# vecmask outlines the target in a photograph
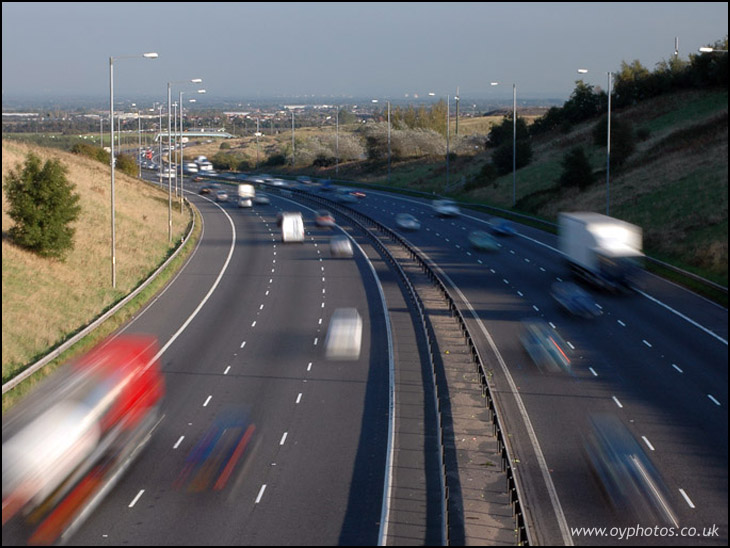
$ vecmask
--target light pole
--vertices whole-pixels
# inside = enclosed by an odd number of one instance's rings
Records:
[[[111,148],[110,157],[111,185],[111,267],[112,287],[116,289],[116,263],[115,240],[115,163],[114,140],[114,89],[113,68],[115,59],[132,58],[140,57],[150,59],[154,59],[158,58],[158,54],[154,52],[148,52],[140,55],[109,57],[110,107],[110,132],[111,140],[110,144]]]
[[[513,83],[513,209],[516,205],[516,135],[517,131],[516,116],[516,84]]]
[[[201,83],[203,79],[197,78],[190,80],[171,81],[167,83],[167,94],[168,108],[167,112],[168,116],[168,197],[168,235],[169,243],[172,243],[172,179],[172,152],[171,103],[171,88],[173,84],[196,83]]]
[[[387,181],[390,185],[391,177],[391,115],[390,102],[391,101],[387,100],[387,135],[388,157],[388,168]],[[372,102],[374,103],[378,103],[378,99],[373,99]]]
[[[611,139],[611,106],[612,84],[612,77],[613,73],[609,71],[607,74],[607,89],[608,99],[607,122],[606,170],[606,215],[610,216],[610,161]],[[578,69],[578,74],[588,74],[588,69]]]
[[[180,212],[183,213],[183,204],[184,200],[183,196],[184,178],[183,167],[184,163],[183,142],[183,101],[182,99],[184,92],[180,90],[179,95],[180,112],[179,125],[180,130],[179,133],[180,159],[178,163],[179,169],[180,206]],[[201,94],[206,93],[206,89],[199,89],[196,93]],[[194,103],[196,99],[190,99],[189,102]]]

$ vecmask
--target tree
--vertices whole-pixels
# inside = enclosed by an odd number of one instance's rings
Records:
[[[614,117],[611,121],[611,148],[610,165],[611,169],[622,167],[636,148],[633,127],[631,123],[627,120]],[[594,144],[597,146],[605,146],[606,142],[607,126],[607,117],[605,116],[594,126],[593,133]]]
[[[57,159],[48,160],[41,168],[41,159],[31,152],[26,158],[24,166],[19,165],[7,175],[4,187],[10,205],[8,214],[16,223],[9,231],[9,236],[17,245],[33,251],[44,257],[63,258],[73,247],[74,228],[69,225],[78,218],[81,208],[79,204],[80,196],[72,192],[75,186],[66,179],[68,169]]]
[[[578,146],[566,153],[561,163],[563,170],[560,179],[560,184],[564,186],[577,187],[582,190],[588,187],[594,180],[593,170],[583,148]]]

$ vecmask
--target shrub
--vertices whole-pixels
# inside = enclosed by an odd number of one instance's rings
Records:
[[[76,230],[68,225],[77,219],[81,209],[78,203],[81,197],[73,192],[75,186],[66,179],[67,168],[57,159],[48,160],[42,168],[40,158],[31,152],[26,158],[24,168],[19,165],[7,175],[4,188],[10,205],[8,214],[16,223],[9,231],[10,238],[18,245],[45,257],[63,258],[73,247],[73,237]]]

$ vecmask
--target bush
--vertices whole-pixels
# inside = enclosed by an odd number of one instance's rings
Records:
[[[4,188],[10,205],[8,214],[16,223],[9,231],[10,238],[18,245],[45,257],[63,258],[67,252],[73,249],[73,237],[76,230],[68,225],[78,218],[81,209],[78,203],[81,197],[73,192],[75,186],[66,179],[67,168],[57,159],[48,160],[41,169],[41,159],[31,152],[26,158],[24,168],[19,165],[7,175]]]
[[[594,180],[593,170],[583,148],[579,146],[572,149],[565,155],[562,161],[563,170],[559,181],[562,186],[576,187],[582,190],[588,187]]]

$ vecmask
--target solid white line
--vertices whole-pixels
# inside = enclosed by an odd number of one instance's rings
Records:
[[[654,447],[646,437],[647,436],[642,436],[642,439],[651,451],[655,451],[655,449]]]
[[[695,507],[694,503],[692,501],[683,489],[680,488],[679,491],[689,506],[690,508],[694,509]]]
[[[263,484],[255,500],[255,504],[258,504],[261,500],[263,495],[266,488],[266,484]]]
[[[219,284],[230,263],[235,248],[236,236],[236,231],[233,221],[223,208],[216,204],[221,210],[228,220],[231,227],[231,241],[227,258],[215,281],[205,296],[187,319],[152,359],[149,365],[159,360],[160,358],[175,341],[185,330],[207,302]]]
[[[471,304],[461,290],[453,281],[423,250],[419,249],[419,251],[433,269],[441,276],[443,280],[451,286],[465,304],[471,315],[475,320],[495,355],[506,380],[510,387],[510,392],[518,407],[529,438],[537,459],[537,463],[546,486],[561,534],[564,544],[569,547],[574,545],[566,519],[548,466],[535,431],[517,387],[507,365],[498,349],[494,340]]]
[[[183,434],[178,440],[173,447],[173,449],[177,449],[183,440],[184,440],[185,436]]]
[[[141,497],[142,495],[145,491],[144,489],[141,489],[135,497],[130,503],[128,507],[131,508],[135,506],[135,505]]]
[[[639,290],[637,292],[653,302],[661,306],[703,331],[707,334],[713,337],[727,346],[729,342],[710,330],[701,325],[690,318],[655,298]]]

